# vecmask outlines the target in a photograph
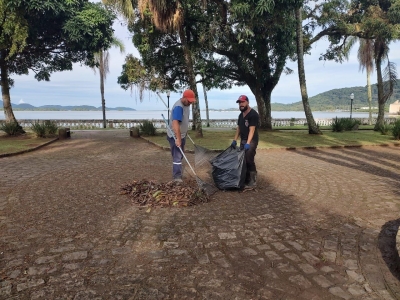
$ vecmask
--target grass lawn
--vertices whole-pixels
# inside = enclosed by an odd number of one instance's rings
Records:
[[[17,136],[8,136],[4,133],[0,131],[0,155],[10,153],[18,152],[30,149],[44,144],[54,139],[55,138],[38,138],[32,133],[28,133],[23,135]]]
[[[260,139],[258,149],[298,148],[307,147],[327,147],[381,145],[387,145],[391,144],[400,145],[400,141],[396,140],[390,135],[383,135],[372,130],[363,130],[343,132],[333,132],[330,130],[324,130],[322,135],[310,135],[307,130],[294,127],[293,130],[287,129],[283,130],[265,131],[259,131]],[[203,131],[204,138],[196,138],[195,131],[189,131],[189,134],[195,144],[199,145],[211,150],[224,150],[230,145],[235,134],[235,130],[231,129],[215,129],[205,128]],[[30,149],[45,144],[54,138],[38,138],[31,132],[21,136],[13,137],[8,136],[4,133],[0,131],[0,155],[8,153],[18,152]],[[166,132],[158,130],[156,136],[142,136],[143,138],[161,146],[169,148],[169,145],[166,139]],[[195,150],[192,143],[189,139],[187,139],[185,150]]]
[[[328,130],[323,131],[323,135],[310,135],[307,130],[277,130],[273,131],[259,131],[260,138],[258,148],[263,149],[292,148],[310,147],[355,146],[380,145],[395,144],[400,145],[400,141],[394,140],[391,135],[383,135],[372,130],[363,130],[343,132],[333,132]],[[203,131],[204,138],[196,138],[195,132],[189,130],[189,134],[195,144],[202,146],[208,149],[221,150],[226,149],[231,143],[235,134],[235,130],[218,130],[208,129]],[[142,137],[161,146],[169,147],[166,137],[166,133],[160,132],[155,136],[144,136]],[[193,150],[193,144],[187,139],[185,149],[189,150]]]

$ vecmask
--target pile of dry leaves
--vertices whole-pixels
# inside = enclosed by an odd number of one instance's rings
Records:
[[[209,198],[206,193],[198,188],[196,182],[189,184],[179,184],[173,181],[167,183],[159,184],[153,181],[143,180],[136,180],[121,187],[121,194],[128,195],[133,202],[141,206],[154,207],[168,207],[172,206],[183,207],[195,205],[202,203],[208,202]]]

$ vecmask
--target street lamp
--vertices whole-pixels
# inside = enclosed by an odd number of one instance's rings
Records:
[[[354,93],[351,93],[350,97],[351,103],[350,117],[350,121],[352,118],[352,108],[354,96]]]
[[[167,95],[168,103],[167,102],[168,106],[168,125],[169,123],[170,113],[169,106],[170,92],[171,91],[167,91]]]

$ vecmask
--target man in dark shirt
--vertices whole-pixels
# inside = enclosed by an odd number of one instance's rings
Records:
[[[232,147],[236,147],[237,143],[236,141],[240,136],[240,149],[246,150],[245,155],[247,168],[246,175],[245,187],[251,188],[256,186],[256,182],[257,172],[255,162],[256,149],[257,149],[259,137],[258,136],[259,118],[259,114],[253,109],[249,105],[249,100],[247,96],[241,95],[236,102],[239,104],[239,108],[241,112],[238,118],[237,127],[235,137],[232,143]]]

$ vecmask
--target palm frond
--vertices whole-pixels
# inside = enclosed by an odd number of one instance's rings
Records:
[[[351,37],[347,37],[344,42],[343,52],[343,56],[347,59],[345,60],[349,60],[349,56],[351,48],[354,46],[358,39],[357,37],[349,36]]]
[[[365,68],[368,74],[372,73],[372,71],[374,67],[374,44],[373,40],[360,38],[360,45],[358,51],[359,70],[364,71]]]
[[[117,48],[119,48],[120,52],[120,53],[124,53],[125,51],[125,47],[123,41],[115,36],[114,35],[112,41],[111,45]]]
[[[146,11],[150,11],[152,15],[154,25],[160,30],[166,32],[170,32],[175,30],[181,27],[183,23],[183,10],[180,1],[158,0],[138,0],[138,6],[139,10],[142,15],[143,16]]]
[[[127,20],[132,20],[134,17],[134,8],[136,4],[137,1],[127,0],[102,0],[103,4],[107,5],[111,5],[115,7],[118,12]]]
[[[393,93],[394,87],[397,83],[397,75],[396,64],[392,62],[391,63],[387,57],[388,63],[384,70],[384,74],[383,81],[384,81],[383,88],[383,101],[385,102],[391,97]]]

